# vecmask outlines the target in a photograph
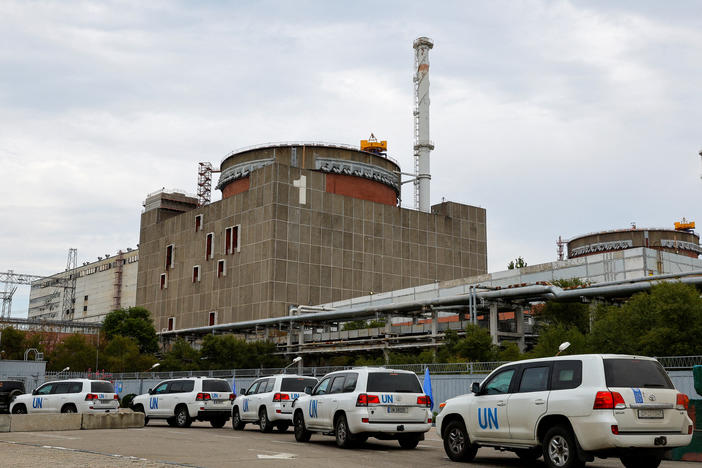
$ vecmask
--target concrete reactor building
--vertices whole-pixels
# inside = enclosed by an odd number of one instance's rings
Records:
[[[399,207],[400,166],[382,153],[345,146],[317,143],[287,143],[252,147],[234,152],[223,158],[218,188],[223,195],[220,201],[200,206],[196,197],[162,191],[147,196],[141,222],[136,304],[151,311],[158,330],[172,330],[289,315],[290,306],[319,304],[480,274],[487,273],[486,212],[483,208],[448,202],[432,206],[430,213]]]

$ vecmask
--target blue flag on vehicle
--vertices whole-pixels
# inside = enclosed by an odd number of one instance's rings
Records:
[[[235,395],[236,397],[237,393],[235,381],[235,377],[233,374],[232,381],[231,385],[232,391]]]
[[[425,370],[425,372],[423,384],[424,393],[428,396],[429,396],[431,402],[430,407],[431,410],[433,410],[434,403],[432,391],[431,380],[429,371],[428,366]]]

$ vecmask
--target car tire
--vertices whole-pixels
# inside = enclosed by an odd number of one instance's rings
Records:
[[[454,420],[449,423],[443,434],[444,449],[447,455],[451,460],[459,462],[468,462],[474,460],[478,447],[471,443],[464,424],[461,420]]]
[[[287,431],[290,425],[288,422],[279,422],[278,424],[277,422],[276,428],[279,432],[283,433]]]
[[[65,404],[61,409],[61,413],[68,414],[77,413],[77,411],[76,407],[72,404]]]
[[[418,437],[414,436],[410,436],[412,437],[402,437],[398,439],[399,444],[402,449],[404,449],[408,450],[416,448],[420,441]]]
[[[189,414],[187,407],[185,405],[181,405],[176,408],[175,413],[175,422],[177,427],[184,428],[190,427],[192,420]]]
[[[221,428],[226,424],[227,420],[226,418],[218,418],[210,420],[210,422],[211,426],[215,428]]]
[[[259,411],[259,427],[261,432],[266,433],[270,433],[273,428],[273,423],[269,419],[267,415],[267,411],[265,407],[262,407]]]
[[[341,448],[351,448],[355,445],[355,441],[352,434],[349,429],[347,420],[344,414],[340,414],[336,419],[334,424],[336,442],[337,446]]]
[[[170,417],[166,419],[167,424],[171,427],[175,427],[177,426],[175,417]]]
[[[12,410],[12,414],[27,414],[27,410],[25,405],[23,404],[18,404],[14,406]]]
[[[240,414],[238,408],[235,408],[232,415],[232,426],[233,430],[242,430],[246,427],[246,423],[241,420]]]
[[[584,466],[584,462],[579,458],[576,440],[574,435],[569,428],[562,426],[554,426],[547,431],[542,444],[544,461],[546,466],[550,468],[580,468]]]
[[[516,455],[520,458],[520,460],[526,463],[531,463],[535,461],[543,455],[542,451],[540,447],[536,447],[528,449],[519,449],[515,450]]]
[[[307,442],[310,440],[312,433],[306,429],[304,418],[301,411],[298,411],[294,416],[294,432],[295,438],[297,442]]]
[[[644,456],[623,456],[619,459],[626,468],[657,468],[661,462],[661,458],[655,456],[648,455]]]
[[[144,405],[138,404],[133,407],[133,411],[136,412],[141,413],[145,413],[143,406]],[[149,421],[149,417],[145,415],[144,422],[144,426],[147,426]]]

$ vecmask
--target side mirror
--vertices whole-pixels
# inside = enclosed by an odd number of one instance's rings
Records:
[[[150,395],[153,394],[153,388],[149,388],[148,390],[148,394]]]
[[[37,393],[37,389],[36,389],[32,391],[32,395],[36,395]]]
[[[304,393],[307,394],[312,394],[313,387],[311,386],[306,386],[304,389]]]
[[[246,390],[245,388],[241,388],[240,391],[239,395],[243,396],[246,395]]]
[[[477,395],[478,394],[480,393],[480,384],[477,382],[473,382],[471,386],[471,392]]]

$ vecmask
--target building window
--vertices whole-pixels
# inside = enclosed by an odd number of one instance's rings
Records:
[[[208,233],[206,239],[206,260],[209,260],[213,258],[213,245],[214,233]]]
[[[221,259],[223,260],[218,260],[217,271],[217,277],[219,278],[225,276],[226,276],[226,260]]]
[[[201,214],[196,216],[195,217],[195,232],[201,231],[203,228],[203,215]]]
[[[84,296],[84,301],[87,301],[89,296],[87,295]]]
[[[193,283],[201,281],[200,280],[200,267],[201,266],[197,265],[193,267],[193,272],[192,281]]]
[[[164,273],[160,275],[160,289],[166,289],[167,287],[167,275],[168,274]]]
[[[208,321],[209,326],[212,326],[216,324],[216,313],[217,312],[213,311],[209,313],[209,323]]]
[[[170,331],[174,330],[175,326],[175,317],[169,317],[168,320],[167,330]]]
[[[236,226],[225,228],[225,255],[240,251],[239,235],[239,231],[240,225]]]
[[[174,268],[174,244],[173,244],[166,246],[166,269],[173,268]]]
[[[83,306],[83,310],[85,313],[88,309],[88,306]]]

